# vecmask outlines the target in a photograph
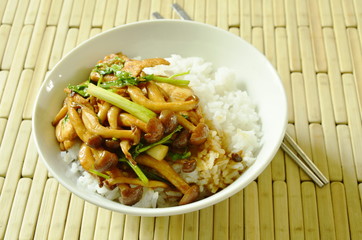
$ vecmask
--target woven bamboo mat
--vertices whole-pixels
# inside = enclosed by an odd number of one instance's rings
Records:
[[[220,27],[244,38],[263,52],[277,69],[284,83],[289,102],[289,132],[322,171],[332,182],[320,189],[280,150],[272,162],[258,178],[236,195],[218,204],[199,211],[183,215],[155,218],[130,216],[99,208],[80,199],[66,190],[51,177],[39,159],[31,135],[32,110],[36,94],[45,76],[63,55],[88,38],[115,26],[151,18],[152,11],[158,11],[166,18],[178,18],[171,8],[172,0],[0,0],[0,192],[0,239],[199,239],[362,239],[362,101],[362,1],[358,0],[183,0],[177,1],[193,19]]]

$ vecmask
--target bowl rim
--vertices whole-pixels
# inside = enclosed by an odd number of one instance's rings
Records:
[[[125,214],[140,216],[148,216],[152,217],[159,216],[168,216],[182,214],[199,210],[216,204],[232,196],[243,189],[258,177],[266,168],[270,163],[277,152],[281,144],[285,134],[288,122],[287,104],[288,104],[284,87],[279,75],[273,66],[263,53],[242,38],[225,30],[209,24],[193,21],[189,21],[174,19],[157,19],[153,20],[146,20],[120,25],[98,34],[86,40],[75,47],[58,61],[47,75],[38,91],[33,109],[32,120],[33,137],[38,152],[47,169],[59,183],[71,192],[82,199],[100,207]],[[37,119],[38,103],[42,92],[53,73],[55,72],[60,64],[68,58],[72,56],[79,48],[82,48],[87,45],[95,39],[120,29],[133,27],[138,25],[153,24],[158,22],[162,23],[198,25],[204,27],[229,35],[229,37],[235,38],[257,51],[265,61],[268,66],[274,73],[279,80],[279,88],[285,103],[284,111],[285,115],[282,120],[282,125],[284,126],[277,139],[275,146],[268,156],[266,163],[256,170],[252,176],[245,180],[243,184],[236,187],[230,188],[228,187],[209,197],[186,205],[180,206],[161,208],[144,208],[128,206],[117,203],[117,205],[122,207],[113,207],[113,204],[105,204],[105,202],[100,202],[93,198],[89,195],[85,195],[77,191],[77,188],[69,185],[59,176],[46,160],[37,136],[38,130],[38,126],[35,124]],[[223,195],[219,193],[224,192]]]

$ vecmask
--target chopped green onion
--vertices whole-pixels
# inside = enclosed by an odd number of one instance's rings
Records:
[[[139,148],[136,147],[135,151],[133,155],[137,156],[141,153],[146,151],[155,146],[162,144],[167,143],[176,132],[180,131],[183,127],[180,125],[178,125],[176,129],[171,133],[165,137],[160,140],[156,142],[146,146],[143,146],[140,144],[136,146],[139,146],[141,147]]]
[[[98,171],[94,169],[91,169],[88,171],[96,175],[105,179],[109,179],[111,177]]]
[[[113,92],[104,89],[100,87],[98,87],[91,83],[89,83],[88,86],[87,93],[114,105],[133,115],[143,121],[147,123],[150,119],[155,117],[158,116],[154,112],[143,106],[129,100]]]
[[[142,77],[148,81],[152,80],[160,82],[168,83],[181,86],[189,86],[187,85],[191,82],[188,80],[186,80],[174,79],[174,77],[185,75],[190,73],[188,72],[184,72],[186,73],[175,74],[170,77],[168,77],[156,76],[152,74],[144,77]]]
[[[120,158],[119,161],[124,162],[125,162],[129,165],[139,178],[145,185],[147,185],[149,181],[145,174],[142,171],[138,165],[135,165],[130,162],[130,161],[125,158]]]

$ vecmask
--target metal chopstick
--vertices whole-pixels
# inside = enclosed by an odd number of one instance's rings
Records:
[[[302,168],[311,179],[320,187],[324,186],[326,184],[330,182],[304,152],[287,132],[281,145],[281,148],[296,162],[298,166]],[[181,18],[185,20],[192,20],[182,7],[176,3],[172,4],[172,8],[176,11]],[[164,19],[158,12],[154,12],[153,15],[156,19]],[[288,147],[288,143],[292,148],[292,149]],[[301,158],[297,157],[300,156]]]
[[[176,3],[172,4],[172,7],[183,20],[192,20],[191,18],[181,6]]]
[[[291,150],[288,146],[288,145],[283,142],[281,146],[284,151],[306,172],[308,176],[310,176],[317,184],[317,185],[321,187],[326,184],[330,182],[329,181],[306,154],[304,152],[293,139],[288,133],[286,133],[284,139],[285,142],[289,144],[292,148]],[[300,158],[297,156],[299,154]],[[296,153],[293,152],[295,151]]]

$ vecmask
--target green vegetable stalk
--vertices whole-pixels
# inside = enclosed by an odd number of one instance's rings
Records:
[[[152,111],[143,106],[129,100],[113,92],[106,90],[91,83],[89,83],[88,86],[87,93],[98,98],[103,100],[113,105],[118,107],[131,114],[143,121],[147,123],[150,119],[155,117],[158,115]]]

